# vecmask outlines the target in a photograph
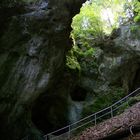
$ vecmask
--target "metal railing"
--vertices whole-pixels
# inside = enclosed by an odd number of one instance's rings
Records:
[[[140,88],[137,89],[131,93],[115,103],[108,107],[102,110],[88,116],[76,122],[66,126],[62,128],[48,134],[44,136],[44,139],[47,140],[68,140],[73,137],[73,136],[77,134],[82,130],[83,130],[88,127],[91,126],[95,125],[99,122],[101,122],[101,120],[107,119],[113,117],[119,109],[120,108],[122,107],[123,103],[127,102],[130,96],[131,97],[138,96],[140,93]]]

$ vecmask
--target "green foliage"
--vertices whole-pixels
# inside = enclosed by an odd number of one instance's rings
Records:
[[[117,101],[123,97],[124,97],[125,93],[124,95],[124,90],[121,88],[116,88],[114,87],[111,91],[113,92],[108,92],[108,93],[101,95],[97,95],[99,96],[95,97],[96,99],[93,103],[93,104],[88,107],[85,108],[83,112],[83,115],[86,116],[93,113],[93,111],[96,112],[109,106]]]
[[[130,28],[131,32],[136,33],[136,32],[138,28],[137,26],[131,26]]]
[[[86,2],[81,9],[79,14],[74,17],[73,19],[72,26],[73,30],[71,34],[71,36],[73,39],[74,45],[74,49],[68,54],[67,59],[67,66],[73,69],[77,68],[85,71],[89,71],[92,67],[92,69],[96,67],[97,67],[97,63],[94,60],[94,53],[96,53],[94,49],[93,48],[95,44],[96,46],[96,42],[100,42],[104,41],[104,37],[109,34],[121,24],[125,23],[123,22],[128,22],[129,18],[132,18],[133,14],[133,10],[135,9],[135,12],[139,13],[139,3],[135,0],[130,1],[124,0],[93,0],[90,2]],[[139,19],[138,13],[135,19],[135,21]],[[135,8],[134,7],[135,4]]]
[[[136,14],[137,12],[137,16],[135,16],[135,21],[138,21],[139,17],[139,13],[140,6],[138,1],[134,0],[130,1],[124,0],[113,0],[115,1],[109,0],[92,0],[92,2],[86,2],[82,8],[81,9],[80,13],[73,18],[72,26],[73,30],[71,34],[72,39],[73,37],[74,46],[72,50],[68,52],[66,64],[68,68],[73,69],[77,69],[83,71],[87,73],[90,71],[93,71],[93,69],[98,67],[98,65],[95,60],[94,57],[96,50],[94,49],[94,45],[96,45],[96,42],[100,42],[104,41],[104,38],[106,34],[110,34],[111,33],[113,29],[117,28],[119,25],[125,23],[123,22],[128,22],[129,18],[132,18],[133,14],[132,16],[133,9]],[[135,27],[132,27],[131,31],[135,32]],[[129,10],[130,14],[127,14]]]
[[[136,22],[140,22],[140,2],[138,1],[136,1],[134,5],[135,8],[134,9],[135,14],[136,14],[134,18],[135,23]]]
[[[140,96],[136,97],[130,97],[128,101],[122,104],[121,108],[118,110],[117,114],[120,114],[124,112],[124,110],[125,110],[135,104],[140,101]]]
[[[74,46],[74,52],[77,57],[78,58],[91,57],[93,56],[94,50],[93,48],[89,46],[87,42],[86,42],[84,43],[83,43],[81,48],[80,48],[76,46]]]
[[[106,34],[110,34],[115,27],[116,29],[119,25],[129,21],[130,18],[132,21],[133,15],[134,17],[133,12],[134,10],[134,13],[137,13],[134,19],[136,21],[140,20],[140,2],[138,2],[138,0],[97,0],[93,0],[90,2],[86,2],[84,5],[81,9],[80,14],[76,15],[73,19],[73,21],[72,26],[73,30],[72,34],[75,39],[75,40],[80,39],[86,38],[93,39],[97,38],[102,39],[105,33]]]
[[[140,29],[139,25],[138,25],[134,24],[136,25],[131,25],[130,27],[131,35],[132,37],[130,38],[135,39],[139,39],[140,37],[140,32],[139,27]]]
[[[96,99],[93,104],[86,108],[85,109],[83,112],[83,115],[86,116],[93,113],[93,111],[95,112],[100,111],[100,110],[105,108],[111,105],[117,101],[121,99],[125,96],[124,90],[121,88],[117,88],[119,89],[114,89],[114,92],[112,93],[110,92],[106,94],[102,95],[98,95],[96,98]],[[124,110],[130,107],[136,103],[140,101],[140,96],[136,97],[130,97],[127,102],[124,102],[116,113],[119,114],[123,112],[124,112]]]
[[[95,52],[93,48],[89,46],[90,45],[86,42],[82,44],[81,47],[79,47],[75,45],[73,47],[68,53],[66,57],[66,66],[71,69],[77,69],[81,71],[81,69],[84,69],[83,65],[84,67],[84,64],[86,69],[88,65],[87,63],[91,62],[88,60],[92,59],[93,64],[94,63],[93,59],[94,55],[94,51]]]
[[[75,40],[79,39],[81,40],[85,38],[98,38],[102,37],[103,32],[101,31],[103,30],[101,25],[103,24],[101,23],[99,15],[97,14],[97,10],[96,12],[94,11],[92,6],[88,3],[84,5],[81,9],[81,10],[80,14],[76,15],[73,19],[72,28],[73,28],[72,35]]]
[[[66,57],[66,66],[71,69],[74,70],[76,69],[80,71],[81,68],[79,62],[78,63],[77,59],[75,55],[74,56],[75,48],[74,46],[73,49],[69,51]]]
[[[97,66],[96,62],[95,61],[94,56],[96,52],[96,50],[89,46],[85,46],[87,45],[83,46],[85,47],[79,48],[76,46],[75,45],[73,49],[72,50],[74,55],[77,59],[77,60],[79,63],[80,67],[80,71],[83,73],[88,75],[89,73],[90,72],[94,70]]]

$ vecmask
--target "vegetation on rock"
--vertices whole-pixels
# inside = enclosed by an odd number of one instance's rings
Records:
[[[135,0],[134,7],[134,15],[135,13],[134,21],[136,22],[140,22],[140,2],[136,0]]]
[[[113,31],[117,29],[120,25],[125,24],[131,21],[133,22],[133,21],[137,22],[139,21],[139,17],[140,3],[136,0],[129,0],[131,1],[123,0],[113,0],[115,1],[109,0],[91,0],[89,3],[89,1],[85,3],[81,9],[80,13],[73,18],[73,21],[72,26],[73,30],[71,34],[74,44],[73,48],[67,56],[67,66],[71,68],[80,68],[79,66],[83,65],[82,61],[81,63],[82,58],[85,62],[90,56],[92,60],[93,61],[92,57],[93,59],[95,53],[94,48],[97,47],[97,42],[100,42],[100,44],[106,40],[106,37],[111,35],[111,31],[113,34]],[[97,64],[93,62],[95,65],[92,66],[94,66],[98,65]],[[87,63],[88,66],[88,63],[90,60]]]
[[[80,70],[81,74],[79,82],[82,78],[81,77],[90,77],[89,79],[93,80],[91,77],[95,76],[94,79],[96,81],[95,84],[97,84],[100,78],[103,78],[103,75],[101,75],[101,67],[108,67],[107,63],[110,63],[110,67],[108,70],[112,69],[116,65],[117,67],[117,60],[113,62],[113,55],[119,55],[116,53],[112,54],[113,47],[112,47],[115,43],[112,45],[112,40],[120,35],[120,30],[121,26],[126,26],[133,23],[133,25],[129,27],[132,33],[131,36],[135,38],[139,38],[139,29],[138,31],[139,26],[134,26],[138,22],[140,6],[139,7],[140,2],[136,0],[113,0],[115,1],[109,0],[92,0],[85,3],[81,9],[80,13],[74,17],[72,25],[73,31],[71,32],[71,36],[73,40],[73,47],[67,55],[67,67],[71,69],[76,69]],[[93,103],[89,106],[85,107],[83,111],[83,116],[93,113],[93,109],[95,112],[112,104],[114,102],[122,98],[128,91],[125,89],[123,84],[119,83],[120,78],[118,78],[113,86],[112,82],[107,88],[107,91],[102,91],[105,93],[100,94],[96,94],[96,92],[93,88],[89,89],[89,93],[95,95]],[[99,64],[103,61],[102,55],[106,55],[110,55],[111,53],[112,57],[106,58],[104,59],[112,59],[112,62],[107,62],[106,64]],[[107,54],[105,54],[104,48],[108,50]],[[120,48],[117,49],[118,53]],[[112,75],[112,80],[114,78]],[[93,91],[90,90],[93,89]],[[105,81],[100,84],[105,82]],[[103,50],[103,54],[102,53]]]
[[[95,99],[91,105],[87,107],[86,106],[83,110],[83,114],[84,116],[88,114],[89,115],[93,113],[94,112],[100,111],[101,110],[111,105],[125,96],[125,93],[123,89],[118,87],[114,87],[110,92],[106,93],[102,93],[102,95],[97,95],[94,97]]]
[[[140,55],[140,48],[139,44],[140,36],[140,2],[136,0],[92,0],[88,1],[82,5],[85,0],[1,0],[0,3],[0,33],[0,101],[0,131],[3,135],[0,139],[5,140],[18,140],[27,135],[31,135],[32,139],[36,136],[41,137],[42,133],[46,133],[61,127],[69,122],[69,107],[76,102],[82,102],[85,106],[83,107],[80,115],[84,117],[105,107],[113,103],[121,98],[130,91],[134,90],[139,85],[140,71],[139,61]],[[74,17],[82,6],[80,13]],[[73,96],[76,92],[78,96]],[[77,109],[81,105],[74,107]],[[83,96],[80,94],[86,92]],[[90,96],[92,98],[89,103]],[[73,39],[73,48],[72,46]]]

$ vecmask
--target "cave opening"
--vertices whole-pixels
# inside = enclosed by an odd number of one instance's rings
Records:
[[[67,107],[66,103],[67,104],[66,100],[62,97],[55,95],[47,95],[39,97],[36,102],[33,106],[32,109],[32,113],[31,118],[32,116],[32,121],[39,131],[41,131],[42,134],[46,134],[56,130],[62,127],[63,127],[68,124],[67,115],[68,114],[67,111],[68,111]]]
[[[87,93],[86,89],[82,88],[84,87],[76,86],[72,92],[70,94],[72,100],[75,101],[85,101],[87,94]]]

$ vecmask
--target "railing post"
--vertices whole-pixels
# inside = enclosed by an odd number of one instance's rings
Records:
[[[96,113],[95,116],[95,126],[97,122],[96,121]]]
[[[44,135],[44,140],[48,140],[47,136],[48,138],[48,133],[45,137]]]
[[[95,125],[97,125],[97,119],[101,118],[102,116],[106,115],[104,112],[104,114],[102,113],[106,110],[110,110],[106,112],[108,113],[107,114],[110,114],[111,116],[112,117],[116,115],[117,114],[113,114],[113,110],[114,112],[118,110],[118,109],[122,104],[122,103],[126,102],[128,98],[132,96],[136,96],[140,94],[140,92],[137,91],[140,91],[140,88],[139,88],[137,89],[128,95],[124,97],[110,106],[100,111],[96,112],[93,114],[78,121],[70,125],[68,125],[60,129],[49,134],[45,136],[45,140],[49,140],[50,138],[50,140],[56,138],[54,137],[56,136],[52,137],[52,134],[56,134],[54,133],[61,131],[61,130],[65,130],[67,131],[62,134],[66,134],[65,133],[68,135],[64,135],[69,139],[73,136],[70,135],[72,135],[71,131],[73,131],[73,127],[72,126],[80,122],[80,124],[83,120],[88,119],[90,119],[92,116],[92,119],[93,119],[94,116],[94,120],[92,120],[91,120],[92,122],[95,121]],[[23,139],[24,140],[24,139],[29,140],[30,138],[31,137],[27,137]],[[58,137],[57,135],[56,137]]]
[[[70,140],[71,135],[70,137],[70,135],[71,131],[70,133],[71,129],[70,131],[70,124],[68,127],[69,131],[68,129],[68,140]]]
[[[111,105],[111,117],[113,117],[113,107]]]
[[[45,140],[49,140],[48,135],[45,137]]]

